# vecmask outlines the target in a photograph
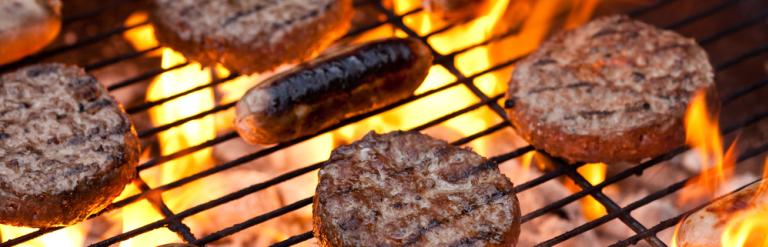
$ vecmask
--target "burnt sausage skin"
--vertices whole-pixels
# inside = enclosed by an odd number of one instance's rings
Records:
[[[426,76],[431,65],[433,57],[429,49],[418,40],[391,38],[362,44],[323,56],[276,75],[252,88],[241,98],[236,107],[236,130],[248,142],[254,144],[270,144],[282,142],[306,135],[316,133],[339,122],[346,117],[364,113],[408,97],[417,89]]]

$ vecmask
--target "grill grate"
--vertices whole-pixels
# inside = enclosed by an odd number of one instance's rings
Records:
[[[377,10],[386,16],[385,20],[349,32],[346,37],[352,37],[385,25],[392,25],[409,36],[420,40],[429,46],[435,56],[435,63],[444,67],[455,77],[455,81],[365,114],[352,117],[317,134],[302,137],[263,149],[167,184],[152,188],[140,178],[135,181],[142,193],[115,202],[101,213],[117,209],[146,198],[159,209],[163,219],[111,237],[92,246],[108,246],[156,229],[164,227],[176,233],[186,242],[198,245],[205,245],[311,204],[311,197],[300,200],[200,238],[196,238],[189,227],[181,221],[185,218],[260,191],[321,168],[323,163],[317,163],[288,172],[208,202],[175,213],[166,206],[159,194],[268,155],[325,133],[418,100],[456,87],[465,86],[481,101],[413,128],[413,130],[424,130],[477,109],[488,107],[502,119],[507,119],[501,102],[503,94],[487,95],[475,85],[474,80],[481,76],[513,66],[521,57],[502,62],[480,72],[468,75],[461,72],[455,65],[456,57],[475,48],[491,44],[515,34],[514,30],[490,38],[482,42],[443,55],[433,49],[426,40],[456,26],[450,25],[421,36],[402,22],[404,18],[422,12],[420,8],[399,16],[376,1],[362,1],[355,4],[374,4]],[[606,187],[633,176],[641,176],[643,171],[687,151],[688,147],[680,147],[667,153],[631,167],[613,176],[607,177],[604,182],[592,185],[576,171],[584,163],[568,164],[554,158],[555,168],[531,180],[515,186],[514,192],[520,193],[557,178],[568,177],[580,187],[580,191],[524,215],[522,219],[523,223],[559,209],[588,195],[598,200],[607,210],[607,215],[586,223],[539,244],[541,246],[552,246],[595,228],[611,220],[618,219],[631,229],[636,235],[616,243],[615,246],[626,246],[644,240],[652,246],[667,246],[655,234],[676,225],[684,214],[671,218],[649,228],[638,221],[629,213],[639,208],[682,189],[690,178],[682,180],[624,206],[620,205],[601,191]],[[0,71],[8,71],[21,65],[39,62],[63,53],[85,49],[89,45],[107,41],[111,37],[147,24],[142,22],[134,25],[123,26],[80,40],[73,44],[52,48],[18,62],[0,67]],[[152,158],[138,167],[138,173],[151,168],[238,137],[237,133],[231,131],[201,144],[170,154]],[[759,8],[756,13],[733,25],[709,35],[696,39],[705,46],[757,25],[764,25],[768,12]],[[692,23],[706,19],[733,8],[743,1],[725,0],[692,15],[686,16],[663,27],[670,29],[681,29]],[[139,113],[186,95],[232,81],[238,74],[234,73],[224,78],[217,78],[209,83],[163,99],[144,103],[126,108],[130,114]],[[144,139],[152,137],[158,133],[197,119],[233,108],[235,103],[219,105],[199,113],[171,123],[139,131],[139,136]],[[758,40],[760,46],[740,54],[729,54],[734,57],[715,66],[718,73],[764,55],[768,49],[767,40]],[[111,57],[83,66],[89,71],[115,65],[123,61],[138,58],[161,48],[157,46]],[[152,78],[166,72],[187,66],[188,62],[165,69],[155,68],[109,86],[109,91],[115,91]],[[113,0],[94,9],[65,19],[65,25],[79,21],[96,19],[99,14],[119,7],[123,4],[135,0]],[[723,105],[727,105],[768,85],[768,79],[764,78],[738,89],[722,98]],[[455,145],[462,145],[505,129],[512,127],[508,121],[503,121],[484,130],[451,142]],[[768,112],[762,112],[724,128],[723,133],[732,133],[768,118]],[[629,15],[639,17],[651,14],[681,0],[662,0],[633,11]],[[49,228],[36,231],[0,244],[1,247],[18,245],[61,228]],[[530,145],[490,158],[490,162],[496,165],[520,156],[535,149]],[[290,246],[313,238],[312,232],[306,232],[278,242],[275,246]],[[768,144],[764,144],[744,152],[739,158],[740,162],[762,154],[768,151]]]

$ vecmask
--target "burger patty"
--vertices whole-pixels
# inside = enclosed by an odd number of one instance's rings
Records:
[[[470,150],[453,146],[447,143],[416,132],[398,132],[381,135],[370,133],[361,140],[350,145],[340,147],[333,152],[325,167],[320,170],[313,210],[314,232],[322,246],[510,246],[515,244],[520,230],[520,209],[510,181],[499,171],[497,166]]]
[[[683,117],[688,103],[696,91],[714,87],[713,70],[706,53],[695,41],[670,31],[662,30],[624,16],[610,16],[597,19],[579,28],[557,34],[542,45],[539,49],[519,63],[509,84],[507,105],[510,118],[522,136],[538,148],[571,161],[606,162],[635,161],[663,153],[684,143]]]
[[[199,0],[153,0],[156,6],[151,16],[156,30],[155,34],[160,42],[203,64],[209,65],[220,63],[231,69],[247,74],[271,70],[282,64],[299,62],[311,58],[346,33],[352,17],[352,0],[235,0],[221,1]]]
[[[79,68],[60,64],[41,64],[27,67],[0,77],[0,165],[0,223],[19,226],[46,227],[72,224],[83,220],[107,206],[133,178],[138,160],[139,142],[127,115],[99,82]]]

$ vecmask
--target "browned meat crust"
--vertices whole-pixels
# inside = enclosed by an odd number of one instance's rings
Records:
[[[156,7],[151,15],[158,39],[161,43],[181,52],[192,60],[208,65],[220,63],[231,69],[246,74],[268,71],[282,64],[301,62],[317,54],[347,32],[353,13],[351,0],[246,0],[224,1],[196,0],[154,0]]]
[[[333,152],[326,166],[321,169],[313,207],[314,233],[321,246],[514,246],[520,231],[520,209],[511,184],[495,165],[470,150],[453,146],[447,143],[416,132],[393,132],[385,135],[370,133],[361,140],[350,145],[340,147]]]
[[[571,161],[606,162],[634,161],[661,154],[684,143],[683,115],[690,99],[697,90],[714,88],[713,70],[704,51],[694,40],[685,38],[674,32],[661,30],[641,22],[622,16],[611,16],[597,19],[577,29],[558,34],[545,43],[535,52],[519,63],[509,84],[508,98],[509,116],[521,135],[537,148]]]
[[[309,62],[273,77],[249,90],[238,103],[236,109],[237,114],[236,127],[239,134],[250,143],[268,144],[281,142],[302,136],[315,133],[340,122],[343,118],[370,111],[408,97],[417,89],[426,76],[432,61],[432,54],[420,41],[411,39],[386,39],[356,46]]]
[[[88,75],[80,68],[58,64],[42,64],[27,67],[0,77],[0,168],[0,223],[19,226],[44,227],[74,224],[101,210],[111,202],[133,178],[138,160],[139,141],[127,115],[96,79]]]

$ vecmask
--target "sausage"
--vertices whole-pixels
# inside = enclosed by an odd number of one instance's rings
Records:
[[[721,246],[721,237],[729,221],[734,218],[737,214],[756,207],[768,205],[768,192],[758,193],[761,183],[755,183],[737,192],[722,198],[686,217],[682,222],[679,229],[677,241],[678,246],[687,247]]]
[[[294,68],[274,76],[252,88],[241,98],[236,107],[236,129],[247,142],[254,144],[269,144],[282,142],[306,135],[316,133],[339,122],[346,117],[361,114],[408,97],[417,89],[426,76],[433,59],[431,51],[418,40],[391,38],[362,44],[301,64]]]
[[[423,7],[434,16],[449,22],[455,22],[475,18],[484,15],[491,9],[493,1],[491,0],[422,0]]]

